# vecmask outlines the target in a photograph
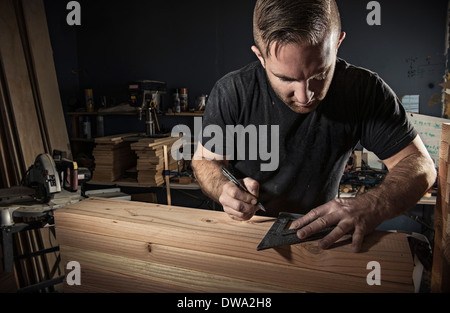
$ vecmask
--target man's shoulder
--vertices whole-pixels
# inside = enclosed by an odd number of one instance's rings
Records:
[[[347,79],[356,82],[363,80],[369,80],[373,79],[377,80],[380,79],[379,75],[375,72],[366,68],[352,64],[343,59],[338,58],[336,62],[336,66],[335,75],[341,79]]]
[[[252,81],[256,81],[261,78],[264,71],[260,61],[255,61],[237,70],[230,72],[222,77],[222,78],[218,80],[218,84],[225,85],[231,84],[230,83],[234,85],[243,83],[247,84]]]

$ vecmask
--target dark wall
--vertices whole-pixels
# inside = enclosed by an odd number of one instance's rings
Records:
[[[229,71],[236,69],[253,60],[250,48],[252,44],[252,12],[254,1],[212,1],[208,0],[196,1],[144,1],[140,0],[118,1],[80,1],[82,9],[82,25],[77,27],[77,39],[78,61],[80,68],[80,88],[93,88],[99,94],[115,94],[121,100],[120,96],[126,96],[126,88],[129,81],[142,79],[159,80],[167,82],[169,88],[187,87],[193,102],[194,97],[209,92],[216,80]]]
[[[445,57],[446,21],[448,0],[427,1],[423,0],[402,0],[392,1],[384,0],[378,1],[381,6],[381,26],[369,26],[366,21],[367,11],[366,6],[369,1],[355,0],[338,0],[341,12],[343,30],[347,32],[347,37],[340,50],[340,55],[350,62],[370,69],[378,73],[392,88],[399,95],[420,94],[420,113],[433,116],[442,116],[442,104],[441,100],[442,88],[439,84],[443,82],[445,71]]]
[[[161,80],[167,82],[168,88],[188,87],[191,102],[200,94],[209,93],[216,80],[228,72],[236,69],[256,59],[249,48],[253,45],[252,28],[252,16],[255,0],[236,0],[154,1],[132,0],[123,1],[81,0],[82,26],[69,26],[64,22],[68,12],[65,7],[68,1],[54,0],[45,0],[58,77],[65,110],[73,110],[69,105],[70,96],[78,94],[82,106],[82,89],[92,88],[96,96],[107,95],[117,104],[127,99],[127,82],[140,79]],[[395,1],[381,0],[381,26],[369,26],[366,21],[368,0],[338,0],[343,22],[343,30],[347,32],[347,37],[339,52],[339,56],[356,65],[366,67],[380,74],[399,95],[420,94],[420,113],[441,116],[442,107],[439,97],[445,69],[444,49],[446,22],[447,0],[399,0]],[[119,119],[113,122],[118,132],[128,127],[144,127],[133,119]]]

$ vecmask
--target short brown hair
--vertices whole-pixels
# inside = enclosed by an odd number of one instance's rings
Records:
[[[289,43],[302,43],[314,45],[319,43],[331,31],[341,32],[341,25],[339,13],[335,0],[258,0],[255,6],[253,24],[253,28],[255,44],[261,52],[265,51],[267,57],[270,55],[270,49],[272,44],[276,44],[277,48]],[[265,45],[265,50],[260,49]]]

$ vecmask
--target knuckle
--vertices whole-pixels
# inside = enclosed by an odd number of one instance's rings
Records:
[[[318,219],[317,217],[317,222],[318,222],[320,226],[327,227],[328,225],[328,221],[323,217],[319,217]]]
[[[245,206],[243,202],[239,202],[238,206],[237,207],[237,211],[241,212],[245,212]]]
[[[315,208],[313,209],[309,212],[309,216],[310,215],[312,219],[316,219],[319,215],[319,213],[317,209]]]
[[[222,205],[226,204],[226,199],[225,201],[226,197],[223,195],[224,194],[220,195],[218,201],[219,199],[219,201]]]
[[[336,231],[334,232],[339,232],[340,234],[344,234],[348,232],[349,230],[349,228],[347,227],[345,227],[340,223],[335,226]]]
[[[231,196],[229,197],[234,197],[232,198],[236,197],[236,189],[234,188],[229,184],[227,184],[226,191],[227,194]]]
[[[238,192],[236,188],[228,188],[227,194],[228,193],[232,198],[236,198]]]
[[[242,220],[242,217],[245,215],[238,211],[237,211],[231,207],[224,207],[224,212],[228,214],[232,219],[238,220]]]
[[[257,190],[257,189],[259,186],[258,182],[252,179],[247,179],[246,181],[245,179],[245,184],[248,189],[251,190]]]

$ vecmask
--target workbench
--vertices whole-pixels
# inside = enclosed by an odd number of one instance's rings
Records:
[[[316,241],[312,241],[260,251],[255,249],[274,222],[274,218],[256,216],[245,222],[232,220],[226,213],[222,212],[129,201],[90,198],[55,211],[56,236],[60,246],[62,264],[71,264],[66,271],[64,292],[239,292],[263,293],[268,292],[297,293],[302,292],[414,292],[413,276],[414,264],[406,234],[377,231],[367,236],[360,254],[351,252],[349,235],[343,238],[327,250],[320,249]],[[379,284],[373,284],[373,277],[379,278]]]

